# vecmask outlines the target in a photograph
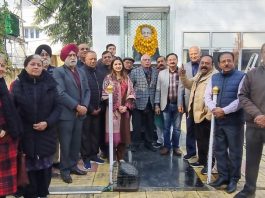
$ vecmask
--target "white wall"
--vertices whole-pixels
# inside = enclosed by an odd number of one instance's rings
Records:
[[[170,10],[176,13],[174,20],[171,20],[172,32],[174,32],[172,43],[173,51],[180,55],[182,52],[182,32],[197,32],[204,31],[211,32],[215,31],[220,32],[224,31],[229,32],[265,32],[265,22],[264,18],[265,2],[264,0],[133,0],[94,0],[93,3],[92,14],[93,26],[93,49],[100,55],[105,49],[105,45],[108,43],[113,43],[117,45],[117,55],[121,55],[121,40],[120,36],[112,36],[106,35],[106,16],[118,16],[122,14],[123,7],[149,7],[170,6]]]

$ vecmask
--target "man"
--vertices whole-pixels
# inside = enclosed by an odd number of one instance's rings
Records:
[[[100,62],[99,60],[97,64],[97,69],[99,70],[103,73],[104,77],[108,74],[110,73],[110,67],[112,60],[112,56],[111,52],[107,51],[105,51],[102,53],[102,57]]]
[[[123,59],[124,67],[125,69],[128,75],[129,75],[132,69],[133,69],[133,65],[135,61],[134,60],[134,59],[130,57],[126,57]]]
[[[213,74],[217,72],[213,66],[213,57],[209,55],[206,55],[201,58],[199,71],[196,76],[190,79],[187,78],[186,71],[183,69],[180,70],[180,77],[181,81],[185,88],[190,89],[190,96],[188,108],[188,116],[192,118],[195,123],[194,127],[195,131],[195,135],[197,143],[199,160],[196,162],[189,164],[193,167],[198,167],[202,166],[204,167],[201,171],[202,174],[207,174],[207,161],[209,141],[210,134],[211,120],[211,112],[206,106],[204,102],[204,95],[206,87],[208,82],[211,78]]]
[[[87,44],[85,43],[81,43],[78,47],[78,60],[77,65],[79,68],[85,66],[85,59],[86,55],[89,50],[89,48]]]
[[[95,162],[98,164],[103,164],[105,160],[99,159],[97,155],[99,150],[99,140],[105,137],[99,137],[103,134],[100,133],[100,125],[105,123],[100,123],[100,114],[102,106],[101,97],[102,91],[102,87],[104,76],[96,69],[97,57],[96,53],[93,51],[88,51],[86,55],[85,61],[86,65],[83,69],[87,77],[88,81],[88,85],[90,88],[91,93],[89,106],[88,107],[87,116],[84,121],[83,126],[82,141],[81,150],[81,154],[84,164],[84,169],[87,170],[91,169],[91,162]]]
[[[181,82],[180,85],[180,89],[182,90],[183,96],[179,98],[180,102],[178,103],[182,104],[183,102],[184,106],[179,106],[179,111],[184,113],[185,111],[186,117],[186,132],[187,130],[186,137],[186,146],[187,154],[182,158],[185,160],[189,160],[195,157],[196,157],[196,144],[195,139],[194,124],[194,120],[190,117],[188,115],[187,110],[188,112],[188,107],[190,95],[190,90],[184,88]],[[201,51],[199,47],[197,46],[193,46],[189,48],[189,54],[190,62],[189,62],[183,66],[186,72],[187,78],[189,79],[193,77],[197,74],[201,55]],[[184,102],[181,101],[184,99]]]
[[[133,142],[134,144],[141,131],[142,126],[144,127],[145,131],[144,130],[145,138],[145,147],[153,152],[157,150],[152,146],[154,129],[154,104],[155,92],[157,77],[157,73],[156,68],[151,67],[151,59],[149,55],[146,54],[141,57],[141,65],[137,68],[132,70],[131,75],[131,80],[134,86],[135,92],[137,97],[136,100],[136,106],[132,114],[132,122],[134,131],[133,138]]]
[[[243,109],[239,108],[239,104],[238,93],[242,85],[242,81],[244,73],[235,69],[234,60],[234,54],[230,52],[221,52],[218,57],[218,64],[221,72],[213,75],[207,86],[205,93],[205,103],[215,117],[215,155],[217,162],[217,167],[219,175],[218,179],[209,184],[214,187],[219,187],[224,184],[228,184],[226,190],[229,194],[235,191],[237,187],[237,183],[241,176],[241,166],[243,146],[244,126]],[[219,88],[216,105],[212,98],[212,88],[216,86]]]
[[[53,75],[58,84],[57,88],[59,93],[62,110],[59,123],[59,136],[61,153],[60,170],[61,176],[63,181],[67,183],[71,183],[72,179],[70,173],[81,175],[87,174],[86,172],[81,170],[77,167],[77,163],[79,159],[79,154],[81,142],[82,124],[87,112],[87,108],[89,103],[90,97],[90,91],[88,85],[87,79],[83,71],[76,67],[77,65],[77,59],[78,47],[74,44],[68,44],[62,48],[60,56],[61,60],[64,61],[64,66],[54,69]]]
[[[246,198],[255,197],[256,185],[258,175],[260,160],[261,160],[263,147],[265,140],[265,91],[264,93],[265,87],[264,79],[265,73],[265,44],[263,44],[261,48],[261,59],[263,60],[262,65],[252,70],[247,73],[241,90],[239,96],[240,104],[244,109],[246,113],[246,143],[246,159],[245,184],[243,190],[238,193],[234,198]]]
[[[38,46],[35,51],[35,54],[37,54],[41,56],[43,64],[44,69],[49,73],[52,75],[53,71],[55,67],[56,66],[51,66],[51,61],[52,51],[51,47],[45,44],[41,44],[43,45]]]
[[[113,59],[115,57],[116,53],[116,46],[113,44],[107,44],[106,47],[106,51],[109,51],[112,55]]]
[[[155,114],[154,121],[156,129],[157,137],[157,141],[152,145],[156,148],[161,148],[159,147],[163,146],[164,142],[163,129],[164,125],[163,118],[163,114],[161,113],[157,114]],[[166,68],[166,58],[163,56],[159,56],[156,60],[157,64],[156,68],[157,68],[158,73]]]
[[[166,60],[168,68],[164,70],[159,73],[158,78],[156,89],[155,100],[155,111],[158,116],[162,110],[164,121],[164,128],[163,132],[164,138],[164,145],[160,152],[161,155],[168,155],[173,147],[173,154],[181,157],[182,153],[179,147],[180,130],[181,124],[182,113],[178,112],[178,96],[180,95],[179,90],[178,84],[179,86],[179,77],[177,65],[178,61],[178,57],[175,53],[171,53],[166,56]],[[171,136],[171,127],[173,128],[172,133],[172,139]]]

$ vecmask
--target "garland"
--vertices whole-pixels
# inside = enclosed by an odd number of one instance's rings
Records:
[[[137,52],[143,55],[144,54],[149,54],[147,55],[152,56],[155,54],[156,50],[158,47],[157,33],[156,29],[152,25],[145,24],[138,26],[138,27],[136,31],[136,35],[134,39],[134,47]],[[143,28],[146,27],[150,29],[152,33],[150,38],[144,38],[142,34],[142,28]]]

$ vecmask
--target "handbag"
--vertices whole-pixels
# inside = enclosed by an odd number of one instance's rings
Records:
[[[26,154],[25,154],[20,150],[19,152],[18,150],[17,159],[17,186],[19,187],[23,187],[29,184],[29,180],[26,168]]]

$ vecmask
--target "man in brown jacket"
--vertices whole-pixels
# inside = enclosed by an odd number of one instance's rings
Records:
[[[199,161],[194,163],[189,164],[193,167],[205,167],[201,171],[202,174],[207,174],[207,165],[208,145],[209,145],[211,112],[205,105],[204,100],[204,95],[207,83],[213,74],[217,72],[213,66],[213,57],[209,55],[206,55],[201,58],[199,66],[199,71],[194,77],[189,80],[183,67],[180,71],[180,79],[185,88],[190,89],[190,95],[188,109],[188,116],[194,119],[195,125],[194,124],[195,130],[195,137],[197,142]]]
[[[236,198],[255,197],[256,186],[257,176],[258,178],[259,164],[261,159],[262,153],[263,145],[265,141],[265,101],[265,83],[264,79],[265,75],[265,42],[261,49],[261,57],[263,61],[261,66],[251,70],[246,74],[242,88],[239,97],[240,103],[245,111],[245,116],[247,128],[246,129],[246,171],[245,177],[246,181],[243,190],[241,191],[235,196]]]

